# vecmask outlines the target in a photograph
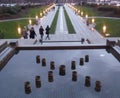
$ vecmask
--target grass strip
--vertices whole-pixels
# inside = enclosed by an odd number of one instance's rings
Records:
[[[116,20],[118,19],[109,19],[101,18],[103,19],[99,18],[101,19],[96,19],[96,24],[97,24],[95,28],[96,28],[97,31],[100,31],[98,32],[104,36],[106,35],[103,33],[103,25],[106,25],[107,29],[106,27],[106,33],[109,33],[110,35],[110,37],[120,37],[120,19]]]
[[[71,34],[75,34],[76,33],[71,21],[68,15],[66,10],[65,9],[64,7],[64,13],[65,17],[68,30],[68,33]]]
[[[29,9],[28,14],[22,16],[27,17],[35,17],[36,16],[40,17],[40,13],[44,13],[42,12],[46,10],[45,9],[49,6],[39,6],[41,7],[33,8]]]
[[[50,33],[51,34],[55,34],[55,32],[57,24],[58,17],[59,11],[59,6],[58,8],[55,15],[51,25],[50,28],[51,28]]]
[[[114,19],[100,18],[95,18],[96,27],[95,28],[98,32],[104,36],[106,35],[103,33],[103,28],[102,30],[104,24],[105,25],[107,26],[107,31],[105,32],[110,34],[110,37],[120,37],[120,19]],[[90,17],[94,16],[104,16],[104,14],[107,14],[102,12],[97,11],[94,9],[90,7],[80,6],[75,6],[78,10],[83,11],[84,15],[83,16],[84,18],[87,13],[88,17],[89,17],[92,16]],[[92,23],[92,19],[90,18],[89,19],[90,23]]]
[[[2,31],[4,35],[4,39],[10,39],[15,38],[19,38],[20,36],[18,33],[17,29],[19,25],[22,29],[24,27],[22,26],[27,26],[28,24],[28,19],[23,19],[25,20],[20,20],[10,21],[4,22],[0,22],[0,31]],[[32,21],[33,21],[33,20],[32,19]]]
[[[10,39],[15,38],[13,39],[18,38],[21,36],[18,34],[18,33],[17,29],[19,25],[22,29],[24,27],[22,26],[27,26],[29,22],[28,21],[30,20],[26,19],[22,19],[24,20],[16,20],[4,22],[0,22],[0,32],[1,30],[0,34],[2,32],[4,36],[4,39]],[[44,10],[48,7],[46,6],[40,6],[42,7],[32,8],[28,11],[29,12],[25,14],[21,17],[25,16],[24,17],[32,18],[30,17],[35,17],[37,14],[39,16],[41,11],[42,13],[43,11]],[[32,23],[35,23],[35,19],[32,19]]]

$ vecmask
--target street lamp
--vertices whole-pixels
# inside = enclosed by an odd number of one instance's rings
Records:
[[[78,10],[78,15],[80,12],[80,10]]]
[[[96,19],[92,18],[92,24],[94,24],[95,20]]]
[[[81,13],[81,16],[83,16],[83,10]]]
[[[42,17],[42,13],[40,13],[40,17]]]
[[[21,35],[21,29],[22,28],[18,27],[18,34]]]
[[[87,13],[85,17],[86,17],[87,20],[88,16]]]
[[[31,25],[32,24],[32,20],[30,18],[29,20],[29,24]]]
[[[37,14],[35,18],[36,18],[37,21],[38,17]]]
[[[103,33],[107,32],[106,31],[106,27],[107,28],[105,24],[103,27]]]

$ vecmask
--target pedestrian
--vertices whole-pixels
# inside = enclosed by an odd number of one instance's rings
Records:
[[[88,27],[89,25],[89,20],[87,18],[86,23]]]
[[[27,39],[28,37],[28,35],[26,26],[25,25],[22,31],[22,35],[24,39]]]
[[[50,28],[47,24],[46,31],[46,36],[47,34],[46,39],[48,38],[50,40],[49,34]]]
[[[41,38],[41,40],[43,40],[44,32],[44,30],[42,26],[40,26],[39,31]]]
[[[81,43],[83,44],[85,40],[84,38],[81,38]]]
[[[33,26],[30,31],[30,39],[34,39],[35,37],[36,36],[37,36],[35,32]]]

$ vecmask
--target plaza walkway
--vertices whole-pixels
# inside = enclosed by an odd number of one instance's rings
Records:
[[[63,6],[60,6],[57,25],[56,27],[56,31],[55,34],[51,34],[50,36],[50,40],[48,41],[74,41],[72,42],[76,41],[80,42],[82,37],[83,38],[85,39],[85,43],[87,43],[86,40],[88,40],[91,42],[89,43],[98,44],[98,43],[101,44],[105,43],[105,39],[103,39],[103,38],[96,30],[92,31],[90,30],[88,26],[87,27],[82,18],[82,17],[79,16],[75,14],[73,10],[71,9],[66,5],[64,5],[65,8],[71,20],[73,25],[76,32],[76,34],[68,34],[68,32],[65,19],[63,8]],[[42,24],[44,28],[48,25],[50,25],[52,21],[52,19],[54,16],[56,12],[56,11],[51,11],[53,12],[49,12],[47,16],[43,18],[42,23],[41,21],[41,26]],[[34,26],[36,33],[37,31],[37,36],[38,34],[37,39],[39,39],[40,38],[38,29],[39,26],[34,25],[36,26]],[[43,40],[46,41],[45,39],[45,35]],[[57,6],[56,9],[57,10]]]
[[[66,45],[71,43],[72,45],[76,44],[80,44],[81,38],[84,38],[85,39],[85,43],[83,44],[89,44],[88,41],[92,44],[105,44],[106,42],[106,38],[105,38],[100,35],[99,32],[98,33],[95,29],[94,31],[90,30],[90,28],[86,25],[85,20],[81,17],[79,15],[75,14],[75,12],[66,5],[64,5],[65,8],[70,18],[76,32],[76,34],[69,34],[68,32],[66,23],[63,9],[63,6],[60,6],[59,12],[57,25],[56,28],[55,34],[50,34],[50,40],[45,40],[46,34],[44,34],[43,41],[46,42],[52,42],[56,41],[63,42],[71,42],[69,43],[64,44]],[[48,24],[50,26],[52,22],[56,12],[58,8],[58,6],[55,6],[55,10],[51,10],[48,14],[41,19],[40,20],[40,24],[38,25],[34,25],[35,33],[36,31],[37,37],[35,39],[31,40],[12,39],[8,39],[11,40],[18,40],[20,45],[30,45],[34,43],[35,43],[35,42],[37,38],[37,41],[35,45],[39,45],[40,34],[39,33],[39,27],[42,25],[44,29],[45,29]],[[107,38],[108,39],[114,39],[112,40],[120,39],[119,37],[117,38]],[[62,44],[64,43],[59,43],[59,45]],[[42,45],[46,45],[48,44],[44,44]],[[56,45],[58,45],[57,43]],[[75,42],[77,43],[74,43]],[[49,44],[50,46],[50,43]]]

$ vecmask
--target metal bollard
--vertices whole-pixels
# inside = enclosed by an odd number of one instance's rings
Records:
[[[53,70],[55,69],[55,66],[54,61],[51,61],[50,64],[50,69]]]
[[[24,87],[25,91],[26,94],[30,94],[31,92],[30,82],[29,81],[25,82],[25,83]]]
[[[40,88],[41,87],[41,83],[40,76],[36,76],[35,80],[36,88]]]
[[[91,86],[90,77],[91,76],[86,76],[85,79],[85,85],[86,87],[90,87]]]
[[[65,65],[61,65],[59,68],[59,75],[65,76],[64,75],[66,74],[65,69]]]
[[[46,66],[46,59],[44,57],[42,60],[42,66]]]
[[[101,82],[100,81],[96,81],[95,84],[95,91],[100,92],[101,90]]]
[[[84,65],[84,58],[80,58],[80,65]]]
[[[36,57],[36,63],[40,63],[40,56],[38,54]]]
[[[71,63],[71,68],[72,70],[76,69],[76,63],[77,62],[73,61]]]
[[[54,72],[50,71],[48,73],[48,80],[49,82],[53,82],[54,81],[53,77],[53,73]]]
[[[74,71],[72,73],[72,81],[77,81],[77,73],[78,72]]]
[[[85,55],[85,62],[89,62],[89,55]]]

